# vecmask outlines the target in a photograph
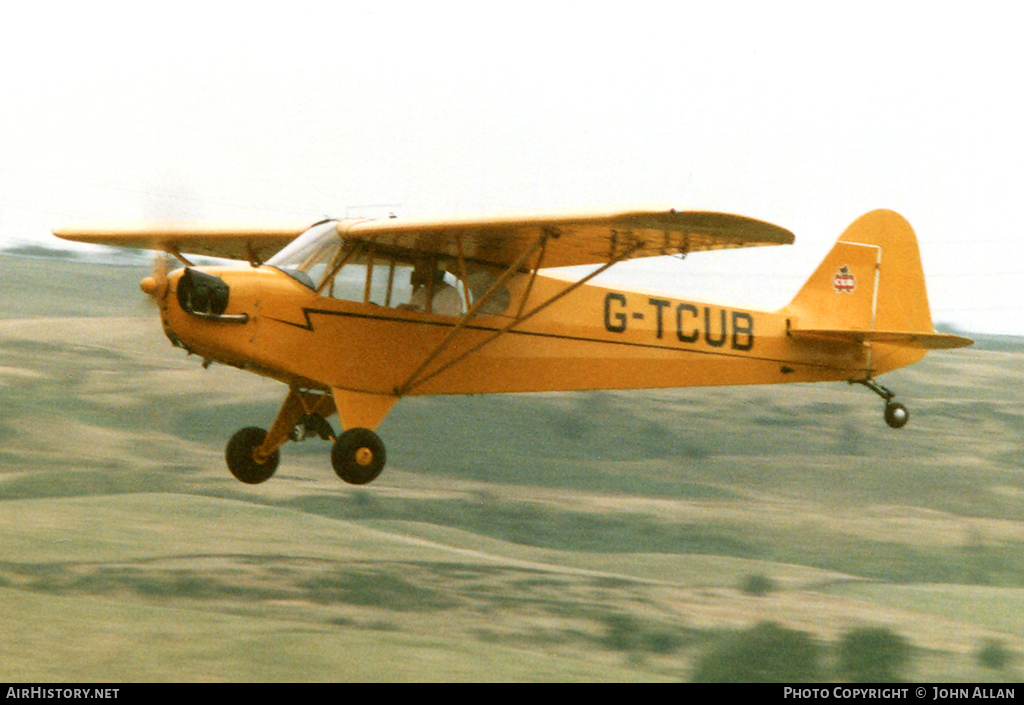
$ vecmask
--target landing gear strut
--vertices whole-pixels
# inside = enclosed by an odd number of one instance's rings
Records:
[[[898,429],[904,427],[907,423],[909,419],[909,412],[906,406],[895,401],[895,393],[886,387],[869,378],[865,380],[855,380],[850,382],[863,385],[880,396],[885,401],[884,416],[885,421],[891,428]]]

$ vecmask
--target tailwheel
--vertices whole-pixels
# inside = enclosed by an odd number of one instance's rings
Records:
[[[366,428],[352,428],[339,435],[333,447],[331,457],[333,466],[338,476],[346,483],[360,485],[373,481],[382,471],[386,460],[384,444],[376,433]]]
[[[909,411],[903,404],[891,401],[886,403],[884,414],[885,421],[891,428],[898,429],[904,427],[907,423],[909,419]]]
[[[909,412],[906,406],[895,401],[895,393],[886,387],[869,378],[865,380],[851,380],[851,383],[861,384],[879,395],[885,401],[884,416],[885,421],[891,428],[898,429],[903,428],[909,420]]]
[[[256,462],[255,451],[263,444],[268,432],[262,428],[248,427],[240,430],[232,436],[227,445],[226,452],[226,459],[229,470],[234,477],[246,484],[259,484],[269,479],[277,469],[281,454],[276,450],[262,462]]]

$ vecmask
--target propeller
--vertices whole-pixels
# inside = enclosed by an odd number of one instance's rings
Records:
[[[158,251],[154,253],[152,274],[141,281],[140,286],[143,292],[153,298],[156,303],[161,304],[166,296],[168,291],[168,282],[167,275],[169,267],[169,254],[165,251]]]

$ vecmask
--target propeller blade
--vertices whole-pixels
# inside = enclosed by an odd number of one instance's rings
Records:
[[[153,267],[152,274],[144,279],[140,283],[140,289],[159,303],[167,295],[168,284],[167,275],[169,267],[169,254],[163,251],[154,252]]]

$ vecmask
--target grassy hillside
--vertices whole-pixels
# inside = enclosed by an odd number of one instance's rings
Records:
[[[317,440],[283,447],[281,468],[270,482],[253,488],[233,481],[223,465],[224,443],[237,427],[270,424],[285,393],[281,385],[220,366],[207,369],[167,343],[136,285],[144,270],[0,256],[0,397],[0,677],[23,680],[681,680],[724,634],[770,620],[810,634],[826,653],[825,679],[837,679],[835,649],[843,634],[858,626],[887,626],[915,648],[909,679],[998,680],[1019,678],[1015,660],[1001,669],[982,667],[975,653],[993,640],[1014,655],[1024,649],[1024,445],[1024,368],[1018,341],[990,339],[976,348],[937,354],[884,380],[912,410],[910,426],[893,432],[881,420],[881,401],[865,390],[840,384],[725,389],[406,399],[380,428],[389,450],[389,466],[376,482],[360,489],[342,484],[330,469],[328,445]]]

